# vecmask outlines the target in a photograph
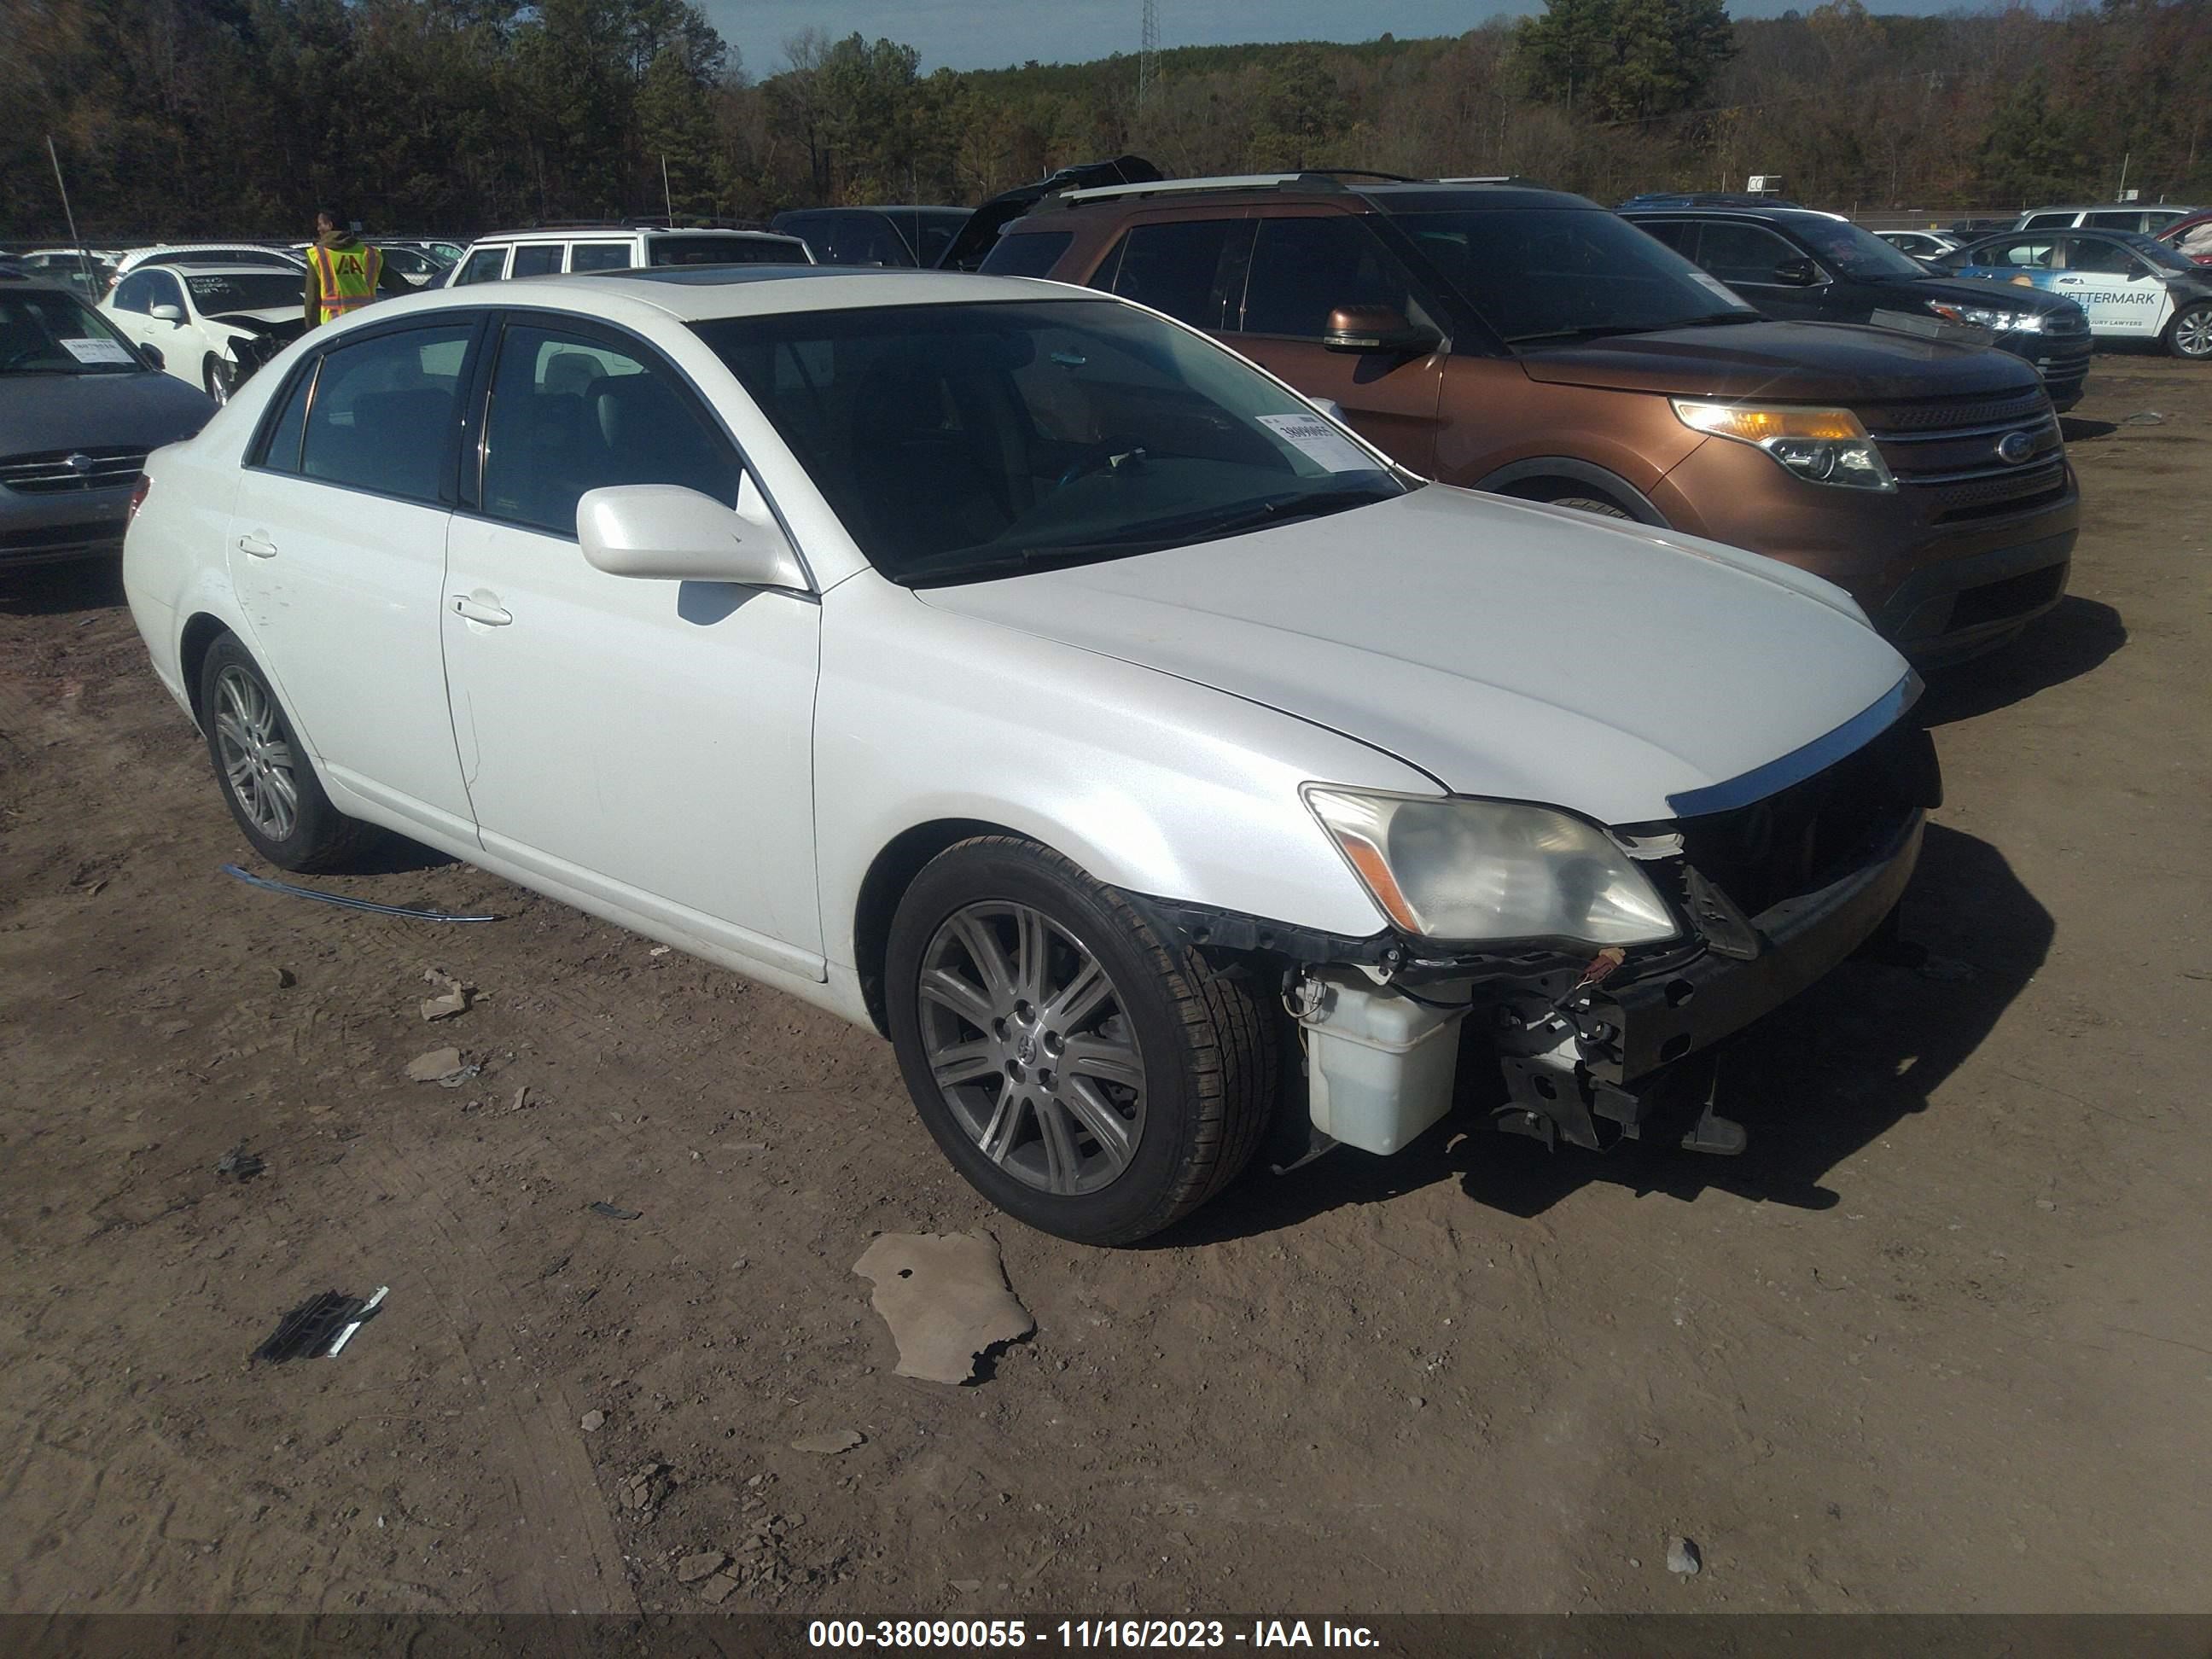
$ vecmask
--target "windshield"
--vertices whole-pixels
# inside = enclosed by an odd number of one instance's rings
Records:
[[[1115,558],[1206,540],[1399,495],[1407,486],[1304,401],[1233,355],[1179,327],[1115,301],[1075,300],[836,310],[707,321],[694,325],[769,416],[872,565],[890,579],[914,586],[1008,574],[1027,568]]]
[[[1922,280],[1929,275],[1925,268],[1887,242],[1851,223],[1808,216],[1789,221],[1790,229],[1824,264],[1840,275],[1860,280]]]
[[[58,290],[0,291],[0,374],[83,374],[136,373],[147,369],[125,338],[109,323],[71,295]]]
[[[1648,331],[1716,320],[1757,319],[1758,313],[1733,291],[1650,234],[1613,215],[1586,209],[1504,209],[1393,215],[1392,221],[1507,343]]]
[[[713,264],[805,263],[805,256],[793,240],[782,237],[696,234],[652,239],[649,246],[649,262],[653,266]]]
[[[273,273],[269,275],[198,274],[181,273],[196,309],[204,315],[282,308],[298,310],[302,303],[302,281],[292,276]]]
[[[2191,261],[2172,246],[2146,234],[2130,233],[2118,238],[2156,268],[2170,271],[2196,273],[2198,268]]]

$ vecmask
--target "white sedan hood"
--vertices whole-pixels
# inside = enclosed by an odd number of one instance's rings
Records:
[[[918,592],[925,603],[1174,675],[1316,722],[1399,757],[1455,793],[1549,802],[1617,825],[1713,809],[1739,781],[1754,799],[1836,757],[1820,741],[1898,694],[1910,671],[1837,588],[1759,556],[1663,532],[1431,484],[1391,501],[1212,543],[1073,568]]]

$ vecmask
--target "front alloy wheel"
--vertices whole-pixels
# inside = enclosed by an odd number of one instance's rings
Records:
[[[2193,360],[2212,359],[2212,302],[2193,307],[2177,316],[2169,327],[2167,341],[2169,349],[2173,356]]]
[[[1127,1244],[1168,1226],[1218,1192],[1249,1163],[1275,1103],[1276,1036],[1268,1006],[1238,974],[1217,969],[1193,948],[1160,934],[1123,895],[1095,881],[1068,859],[1024,838],[990,834],[960,842],[938,855],[913,879],[892,921],[884,959],[885,1015],[905,1080],[926,1127],[961,1174],[997,1206],[1039,1230],[1091,1244]]]
[[[204,364],[204,384],[208,395],[220,406],[228,402],[237,385],[238,371],[234,366],[222,360],[210,356]]]
[[[1144,1131],[1146,1072],[1115,987],[1094,954],[1058,923],[1027,905],[996,900],[968,905],[944,921],[925,951],[919,989],[922,1038],[936,1086],[957,1120],[994,1165],[1033,1188],[1063,1195],[1097,1191],[1121,1176]]]

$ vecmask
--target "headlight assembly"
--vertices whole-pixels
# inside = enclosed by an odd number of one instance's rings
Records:
[[[1996,332],[2041,333],[2045,323],[2040,313],[1979,307],[1930,300],[1926,302],[1929,309],[1938,316],[1954,322],[1983,327]]]
[[[1634,860],[1599,829],[1564,812],[1539,805],[1457,798],[1407,797],[1308,785],[1304,798],[1378,905],[1401,931],[1444,941],[1559,939],[1599,947],[1654,942],[1673,938],[1678,930],[1667,908]]]
[[[1679,418],[1692,428],[1760,447],[1792,473],[1816,483],[1893,491],[1895,483],[1878,450],[1855,415],[1848,409],[1724,404],[1675,399],[1672,405]]]

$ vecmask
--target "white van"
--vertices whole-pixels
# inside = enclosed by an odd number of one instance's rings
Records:
[[[453,287],[514,277],[694,264],[810,264],[815,263],[805,242],[799,238],[765,231],[624,227],[617,225],[501,233],[474,241],[444,283]]]

